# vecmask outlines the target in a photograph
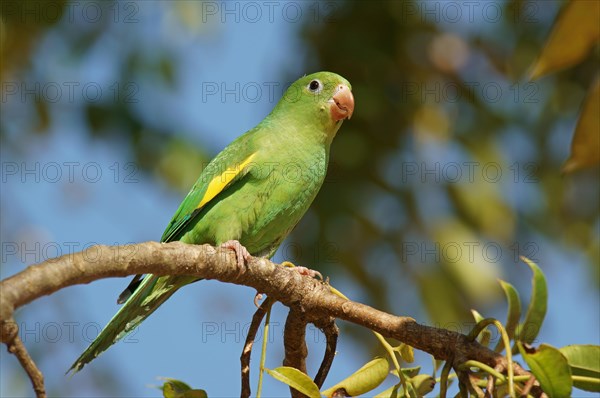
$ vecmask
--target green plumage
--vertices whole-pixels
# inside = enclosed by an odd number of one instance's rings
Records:
[[[214,158],[204,170],[178,209],[162,236],[162,243],[178,240],[188,243],[219,245],[230,240],[237,240],[254,256],[271,257],[288,234],[303,216],[318,192],[326,175],[330,144],[343,121],[333,118],[329,108],[336,105],[332,98],[341,84],[350,88],[350,84],[339,75],[327,72],[319,72],[302,78],[293,83],[272,111],[261,123],[235,140]],[[132,283],[134,291],[96,339],[69,369],[76,372],[106,349],[135,328],[179,288],[196,280],[194,277],[145,275],[138,287]],[[313,90],[316,80],[321,86],[319,90]]]

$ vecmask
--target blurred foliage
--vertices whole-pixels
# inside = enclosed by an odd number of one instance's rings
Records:
[[[65,7],[66,0],[54,1],[44,18],[40,18],[35,11],[40,9],[43,3],[39,0],[3,0],[0,7],[1,16],[0,21],[0,57],[2,61],[0,65],[0,83],[9,80],[9,75],[15,72],[17,68],[27,63],[34,44],[39,35],[62,18]]]
[[[595,47],[600,39],[600,25],[598,20],[600,16],[600,3],[596,2],[576,1],[570,1],[564,8],[554,25],[551,33],[544,48],[531,73],[531,77],[535,78],[555,72],[561,69],[573,66],[584,60]]]
[[[357,102],[356,113],[337,138],[331,153],[336,184],[325,184],[312,209],[319,215],[319,232],[312,243],[331,241],[338,243],[338,261],[362,284],[377,305],[389,309],[394,292],[408,285],[416,285],[433,320],[442,323],[468,316],[467,309],[499,297],[500,291],[491,287],[498,276],[511,271],[511,254],[538,255],[540,237],[588,257],[591,272],[598,281],[598,168],[561,178],[560,172],[567,148],[559,147],[557,134],[570,134],[569,130],[556,132],[554,127],[573,119],[599,67],[597,45],[581,64],[554,76],[551,81],[529,83],[521,78],[539,54],[553,22],[552,14],[545,14],[536,2],[507,2],[501,4],[503,19],[468,29],[443,20],[443,9],[425,16],[426,2],[350,2],[330,23],[305,29],[304,37],[315,52],[314,67],[337,71],[351,80]],[[468,95],[475,82],[500,84],[505,98],[497,103],[480,91]],[[475,177],[469,181],[464,173],[456,184],[448,168],[453,163],[476,162]],[[481,172],[486,165],[496,165],[503,174],[498,184],[491,180],[492,173]],[[489,261],[494,255],[480,249],[500,246],[504,255],[501,261]],[[478,245],[473,258],[466,257],[468,242]],[[457,88],[462,95],[444,95],[444,88]],[[589,43],[589,37],[580,35],[569,40]],[[545,2],[546,10],[563,3]],[[464,255],[455,256],[453,243]],[[597,108],[590,118],[598,122]],[[599,20],[591,8],[591,19]],[[534,16],[530,6],[537,5]]]
[[[196,389],[192,389],[189,385],[179,380],[174,379],[170,378],[162,378],[166,381],[162,386],[158,387],[162,390],[164,398],[206,398],[208,397],[207,393],[203,390]]]
[[[535,64],[531,73],[533,79],[579,63],[593,51],[597,51],[597,46],[600,41],[600,2],[571,1],[564,8],[554,27],[545,47]],[[566,172],[572,172],[585,167],[596,166],[600,163],[600,118],[597,113],[600,108],[600,75],[597,75],[594,83],[590,85],[588,96],[585,101],[575,132],[571,147],[571,155],[562,169]]]
[[[571,153],[569,158],[563,168],[564,172],[572,172],[580,169],[584,167],[597,166],[600,161],[600,119],[597,112],[600,108],[600,75],[590,88],[579,119],[571,146]]]

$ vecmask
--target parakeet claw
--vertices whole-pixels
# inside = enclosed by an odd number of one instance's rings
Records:
[[[301,266],[297,266],[292,263],[288,261],[284,261],[281,265],[292,268],[296,271],[301,275],[306,276],[308,276],[312,278],[318,278],[322,281],[323,279],[322,274],[319,272],[315,270],[310,269],[306,267]]]
[[[230,249],[234,251],[236,255],[237,263],[239,270],[239,274],[245,273],[245,267],[246,267],[245,263],[252,257],[248,251],[239,241],[235,240],[230,240],[223,243],[218,247]]]
[[[258,309],[260,306],[260,300],[262,300],[264,296],[262,293],[257,293],[254,298],[254,304]]]
[[[298,272],[302,275],[306,276],[310,276],[312,278],[317,278],[321,280],[322,282],[323,278],[323,277],[321,273],[315,270],[310,269],[306,267],[300,266],[296,266],[295,269]]]

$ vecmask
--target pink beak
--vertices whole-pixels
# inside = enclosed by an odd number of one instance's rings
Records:
[[[333,96],[331,102],[335,103],[331,107],[331,115],[334,120],[337,121],[345,119],[350,119],[353,113],[355,104],[353,95],[349,88],[345,84],[340,84],[337,90]]]

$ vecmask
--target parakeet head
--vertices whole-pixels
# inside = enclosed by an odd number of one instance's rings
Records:
[[[274,110],[274,113],[289,114],[303,126],[313,125],[324,133],[327,141],[331,141],[345,118],[350,119],[354,110],[354,100],[349,82],[341,76],[330,72],[318,72],[303,77],[294,82],[286,91]]]

